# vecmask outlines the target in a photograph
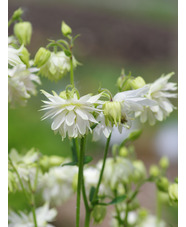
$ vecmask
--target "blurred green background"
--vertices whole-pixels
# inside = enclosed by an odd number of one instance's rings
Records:
[[[9,18],[12,14],[20,6],[24,11],[23,19],[31,22],[33,26],[33,33],[31,43],[28,48],[33,57],[40,46],[46,46],[48,39],[58,39],[62,37],[61,32],[61,21],[63,20],[72,27],[73,34],[82,34],[75,43],[74,53],[76,57],[83,65],[78,67],[75,71],[76,84],[82,95],[88,93],[96,93],[100,85],[110,90],[113,94],[117,92],[116,85],[116,81],[120,74],[122,68],[124,68],[127,74],[130,70],[133,76],[143,76],[147,83],[152,82],[164,73],[175,72],[175,76],[172,77],[172,81],[177,81],[177,1],[173,0],[124,0],[93,0],[24,0],[9,0]],[[38,95],[30,99],[26,107],[14,109],[9,109],[9,150],[13,147],[22,152],[33,147],[38,148],[42,153],[51,155],[53,154],[67,156],[70,154],[70,147],[67,139],[61,142],[60,136],[54,134],[50,127],[50,121],[40,121],[42,114],[39,110],[42,104],[41,100],[45,98],[39,92],[41,88],[49,92],[53,90],[58,92],[64,89],[69,82],[69,77],[67,76],[57,83],[41,78],[42,85],[38,86]],[[170,152],[166,150],[167,154],[171,159],[171,167],[168,173],[170,179],[173,180],[177,175],[177,111],[176,110],[164,123],[159,123],[154,127],[146,126],[141,138],[135,144],[136,150],[138,157],[144,161],[147,166],[158,161],[161,154],[161,146],[159,152],[156,143],[160,140],[155,140],[161,132],[166,139],[167,145],[172,139],[174,146]],[[90,137],[87,146],[87,152],[94,154],[95,159],[102,158],[103,143],[90,145]],[[140,198],[144,205],[153,211],[155,210],[155,205],[149,202],[145,195],[142,194]],[[173,226],[177,226],[177,212],[170,210],[174,214],[167,217],[172,221]],[[10,36],[12,33],[12,26],[9,31]],[[153,202],[155,197],[149,195]],[[148,194],[148,186],[144,191]],[[170,138],[167,131],[172,133]],[[173,102],[177,107],[177,100]]]

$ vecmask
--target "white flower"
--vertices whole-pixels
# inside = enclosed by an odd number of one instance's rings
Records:
[[[136,113],[136,117],[140,116],[140,120],[143,124],[144,123],[148,120],[150,125],[154,125],[156,121],[156,120],[161,121],[163,120],[173,111],[174,107],[170,101],[169,102],[169,98],[176,98],[178,94],[172,93],[171,92],[171,91],[175,91],[177,90],[176,83],[171,83],[167,81],[171,78],[172,75],[174,74],[170,73],[169,75],[163,76],[158,79],[153,83],[149,85],[149,93],[145,96],[149,99],[156,101],[157,105],[150,107],[146,106],[141,110],[137,112]]]
[[[20,177],[25,188],[29,189],[28,184],[29,180],[32,186],[34,185],[34,183],[36,175],[36,165],[37,167],[36,161],[38,160],[39,156],[39,154],[33,149],[29,150],[25,155],[20,155],[15,149],[11,149],[9,156],[9,158],[13,164],[17,171]],[[13,176],[9,179],[12,179],[13,182],[11,182],[14,186],[16,182],[16,186],[15,190],[17,189],[22,190],[20,182],[18,177],[14,170],[14,169],[10,163],[9,167],[10,173],[12,173]],[[38,175],[38,180],[40,176],[41,178],[41,173],[39,170]]]
[[[137,220],[138,217],[136,212],[132,211],[130,212],[128,212],[128,224],[130,224],[132,226],[136,226],[135,224]],[[118,222],[115,217],[116,216],[118,215],[114,212],[112,215],[113,216],[111,222],[111,227],[118,227],[120,226]],[[124,221],[125,215],[125,211],[120,211],[120,216]],[[150,224],[149,227],[151,227]]]
[[[49,209],[49,205],[47,202],[45,205],[36,209],[36,213],[37,225],[39,227],[55,227],[47,222],[51,222],[54,221],[55,216],[56,218],[57,213],[56,209],[52,208],[53,209]],[[32,212],[31,212],[28,214],[21,212],[18,214],[13,211],[11,211],[9,212],[9,216],[8,218],[9,222],[8,226],[11,227],[35,227],[33,216]]]
[[[64,166],[62,167],[54,167],[49,170],[49,172],[45,173],[42,178],[40,184],[40,188],[42,191],[43,199],[50,202],[55,205],[59,205],[70,198],[73,194],[74,190],[73,186],[74,180],[78,172],[78,167],[76,166]]]
[[[66,73],[70,71],[71,66],[70,65],[70,58],[66,56],[64,52],[62,51],[56,53],[52,52],[50,57],[48,61],[40,68],[40,74],[45,77],[46,77],[51,80],[55,80],[56,81],[62,78]],[[74,57],[73,58],[73,67],[76,67],[77,63]]]
[[[166,223],[162,220],[158,221],[156,216],[152,215],[148,215],[147,218],[146,217],[144,221],[141,221],[143,222],[139,224],[139,227],[158,227],[156,226],[161,227],[166,227]]]
[[[12,66],[16,66],[18,64],[23,64],[23,63],[20,58],[19,55],[20,57],[23,47],[23,45],[18,49],[15,48],[10,44],[15,41],[14,38],[15,37],[9,37],[8,40],[8,64],[10,64]]]
[[[113,127],[109,126],[111,125],[106,125],[105,121],[105,117],[103,113],[100,113],[96,119],[99,123],[93,130],[93,140],[95,141],[99,140],[101,135],[103,134],[107,139],[112,131]]]
[[[45,119],[49,117],[53,118],[53,122],[51,126],[52,130],[54,130],[55,133],[59,132],[61,135],[63,140],[65,138],[67,133],[69,138],[74,138],[84,136],[88,131],[92,132],[91,128],[91,124],[96,123],[98,123],[94,117],[92,113],[97,112],[101,111],[94,107],[96,104],[100,104],[99,98],[101,97],[101,94],[93,96],[89,95],[90,94],[80,97],[82,98],[79,98],[77,96],[75,92],[72,96],[72,97],[65,99],[59,96],[55,93],[52,95],[44,91],[42,91],[45,96],[50,100],[48,101],[43,101],[45,104],[43,109],[41,110],[48,110],[44,116],[43,115],[43,119]]]
[[[120,157],[116,157],[115,159],[113,158],[107,158],[106,161],[105,168],[103,176],[103,184],[108,190],[109,188],[112,190],[117,189],[120,194],[120,191],[122,195],[122,190],[120,186],[125,182],[125,183],[129,181],[132,176],[134,172],[134,168],[131,162],[128,160],[124,158]],[[97,166],[99,170],[100,168],[101,170],[102,162],[102,161],[100,161]]]
[[[17,105],[16,104],[24,106],[26,103],[28,98],[30,98],[30,95],[36,95],[37,92],[35,86],[34,82],[40,84],[40,80],[39,77],[33,74],[39,70],[36,68],[29,68],[28,70],[24,64],[20,64],[16,66],[15,66],[11,69],[8,70],[9,75],[8,80],[8,99],[11,106],[11,107],[15,107]]]
[[[128,129],[130,128],[132,124],[132,120],[136,119],[135,118],[134,116],[136,111],[143,110],[143,106],[152,106],[156,104],[156,102],[145,97],[143,96],[146,95],[149,90],[149,86],[143,86],[145,87],[134,90],[126,91],[118,93],[114,96],[112,101],[117,103],[118,104],[120,103],[121,107],[120,108],[121,113],[118,113],[117,117],[121,114],[120,118],[120,122],[117,122],[117,127],[120,133],[122,133],[123,128],[127,128]],[[96,120],[100,123],[95,127],[93,135],[93,140],[96,140],[100,138],[101,134],[104,134],[105,137],[108,138],[113,129],[113,125],[112,123],[108,123],[108,118],[106,122],[105,115],[101,114],[100,114]]]

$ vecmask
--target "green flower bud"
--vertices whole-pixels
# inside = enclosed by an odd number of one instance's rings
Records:
[[[42,66],[47,62],[51,55],[50,51],[42,47],[37,51],[37,52],[34,59],[34,64],[38,67],[40,68]]]
[[[154,165],[153,164],[150,168],[149,172],[150,176],[154,177],[158,177],[160,175],[160,171],[158,167],[159,166]]]
[[[119,89],[119,90],[124,91],[131,90],[131,87],[130,82],[132,81],[131,76],[123,76],[119,77],[117,81],[117,85]]]
[[[169,183],[168,179],[166,177],[162,177],[158,179],[156,183],[158,189],[163,192],[167,192],[168,191]]]
[[[20,8],[15,11],[14,12],[12,18],[13,20],[17,20],[22,16],[23,12],[24,11]]]
[[[162,157],[160,160],[159,164],[161,168],[166,169],[169,167],[169,161],[167,157]]]
[[[138,89],[144,87],[146,83],[145,82],[143,78],[139,76],[140,77],[136,77],[135,79],[130,80],[130,84],[132,89]]]
[[[146,178],[147,172],[146,174],[146,169],[143,162],[139,160],[135,160],[133,163],[134,169],[134,173],[132,177],[134,181],[134,182],[138,183],[140,181]]]
[[[20,43],[26,45],[30,43],[32,32],[32,26],[30,22],[24,21],[26,22],[20,22],[15,24],[14,27],[14,33],[15,35],[18,39]]]
[[[66,91],[61,91],[63,92],[60,92],[59,96],[64,99],[67,99]]]
[[[167,192],[159,191],[158,192],[158,197],[161,202],[165,204],[169,204],[169,200],[170,202],[169,197],[169,196]]]
[[[139,217],[139,219],[143,219],[142,220],[146,218],[148,214],[148,212],[145,208],[141,208],[138,213]]]
[[[127,157],[128,155],[128,149],[126,147],[122,147],[119,151],[119,155],[122,157]]]
[[[121,123],[121,106],[120,102],[113,102],[107,101],[103,106],[104,113],[106,120],[106,122],[107,120],[109,125],[109,120],[113,126],[114,123],[116,126]]]
[[[176,183],[172,184],[171,184],[168,189],[169,197],[172,202],[176,202],[177,204],[178,200],[178,184]]]
[[[64,36],[68,36],[69,35],[72,33],[72,29],[63,21],[62,20],[61,29],[62,33]]]
[[[96,224],[100,224],[104,219],[106,215],[106,208],[107,207],[98,205],[94,207],[92,214],[94,221]]]
[[[30,66],[29,61],[30,57],[30,53],[28,51],[25,47],[23,47],[20,57],[20,58],[24,64],[28,67]]]

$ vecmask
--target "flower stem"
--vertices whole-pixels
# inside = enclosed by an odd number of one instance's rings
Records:
[[[161,199],[158,193],[158,189],[156,193],[157,194],[156,198],[157,200],[156,213],[157,219],[157,223],[158,225],[161,219],[162,210],[162,206]]]
[[[74,78],[73,65],[73,60],[71,55],[70,60],[70,78],[71,84],[74,88],[75,87],[74,82]]]
[[[79,168],[78,175],[78,181],[77,192],[76,209],[76,227],[79,227],[80,225],[80,209],[81,193],[82,186],[83,172],[84,157],[85,149],[85,139],[83,136],[81,140],[80,151],[78,163]]]
[[[91,210],[89,206],[89,205],[86,193],[84,181],[84,177],[82,180],[82,191],[84,203],[86,215],[85,218],[85,225],[83,226],[88,227],[89,227],[90,222],[90,218]]]
[[[34,223],[34,226],[37,227],[38,225],[37,226],[37,221],[35,209],[35,198],[33,194],[32,195],[32,211]]]
[[[107,140],[105,149],[104,154],[103,162],[99,178],[97,186],[94,194],[93,201],[95,201],[99,192],[99,188],[102,180],[104,170],[107,156],[108,152],[109,144],[110,144],[111,134],[110,134]]]

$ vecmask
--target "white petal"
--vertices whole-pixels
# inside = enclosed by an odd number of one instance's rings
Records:
[[[75,115],[74,111],[70,111],[66,116],[66,123],[69,127],[70,126],[73,124],[76,117],[76,113]]]
[[[83,120],[88,120],[87,112],[79,108],[76,108],[75,111]]]
[[[54,120],[51,126],[52,130],[54,130],[58,129],[65,120],[66,111],[63,112],[54,118]]]

